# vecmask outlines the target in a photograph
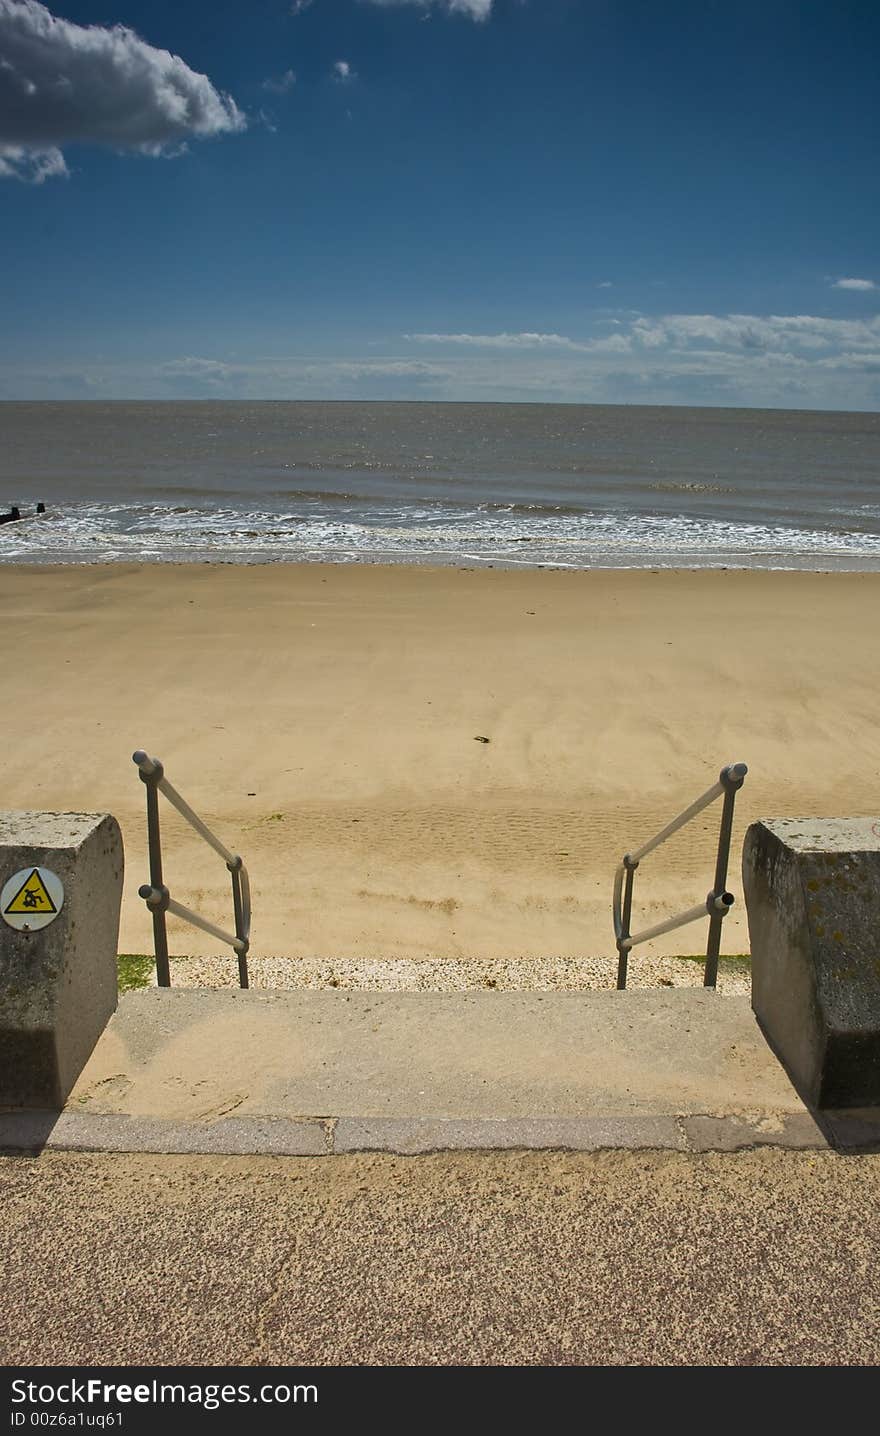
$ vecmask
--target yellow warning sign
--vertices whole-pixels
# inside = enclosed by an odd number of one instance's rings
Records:
[[[22,915],[55,914],[58,910],[49,893],[38,868],[34,868],[3,909],[3,914]]]

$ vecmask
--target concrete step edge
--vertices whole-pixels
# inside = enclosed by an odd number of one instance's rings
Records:
[[[684,1153],[729,1152],[760,1146],[802,1150],[825,1148],[828,1143],[809,1114],[675,1114],[503,1117],[436,1117],[324,1116],[289,1118],[262,1116],[229,1117],[209,1122],[150,1116],[64,1112],[23,1111],[0,1114],[0,1151],[23,1153],[62,1151],[227,1155],[322,1156],[371,1151],[410,1155],[447,1151],[550,1150],[593,1152],[603,1150],[670,1150]]]

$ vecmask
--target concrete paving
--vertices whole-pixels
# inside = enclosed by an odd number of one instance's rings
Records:
[[[7,1364],[404,1365],[876,1365],[880,1360],[880,1225],[875,1221],[880,1157],[763,1149],[745,1152],[449,1153],[415,1158],[373,1153],[332,1159],[55,1153],[0,1159],[4,1298],[0,1306],[0,1361]],[[321,1405],[333,1401],[333,1371],[318,1380]]]
[[[492,1148],[731,1150],[765,1143],[806,1149],[826,1142],[764,1041],[746,1001],[700,990],[540,993],[231,992],[147,989],[123,998],[61,1114],[20,1113],[0,1116],[0,1146],[17,1149],[324,1155],[371,1150],[401,1153]]]

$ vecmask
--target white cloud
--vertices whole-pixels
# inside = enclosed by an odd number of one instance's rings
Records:
[[[124,370],[90,375],[90,381],[102,386],[104,394],[142,394],[146,397],[209,398],[274,398],[319,397],[385,398],[422,396],[428,386],[441,392],[457,378],[453,368],[424,360],[391,356],[374,358],[251,357],[227,361],[189,354],[154,365],[146,373],[141,365],[126,374]],[[70,375],[63,385],[61,375],[25,375],[4,385],[3,368],[0,364],[0,397],[16,396],[28,388],[42,397],[61,396],[62,387],[70,388]]]
[[[335,77],[339,82],[344,83],[350,81],[354,76],[354,72],[349,62],[345,60],[337,60],[333,66],[333,72]]]
[[[448,377],[450,372],[447,368],[421,361],[403,360],[345,361],[333,362],[324,366],[323,372],[328,375],[362,380],[379,379],[404,379],[423,380],[433,378]]]
[[[722,348],[753,351],[794,349],[818,350],[837,345],[873,348],[880,340],[880,315],[868,320],[838,320],[806,315],[782,316],[726,315],[685,315],[680,314],[651,318],[639,317],[631,325],[633,339],[646,348],[686,348],[698,341],[707,341]]]
[[[880,333],[871,348],[849,346],[753,348],[696,340],[686,344],[665,341],[648,348],[635,338],[635,322],[663,324],[621,311],[623,324],[614,334],[561,346],[447,347],[441,358],[395,352],[368,354],[361,350],[321,354],[197,356],[176,357],[161,365],[129,358],[72,361],[65,371],[24,367],[17,361],[0,362],[0,396],[7,398],[70,398],[94,393],[106,398],[399,399],[733,405],[805,409],[880,410]]]
[[[586,402],[712,403],[781,408],[880,409],[880,315],[865,320],[841,320],[812,315],[690,314],[647,315],[619,309],[613,319],[596,311],[587,333],[573,337],[555,333],[505,331],[498,333],[412,333],[402,337],[413,343],[448,346],[450,378],[427,391],[439,397],[535,397]]]
[[[405,339],[421,343],[444,344],[489,348],[512,349],[560,349],[581,350],[587,347],[561,335],[530,332],[510,333],[504,332],[492,335],[464,333],[416,333],[404,335]]]
[[[875,282],[869,279],[857,278],[842,278],[833,282],[832,287],[845,290],[862,291],[869,291],[874,290],[878,287]]]
[[[868,371],[880,370],[880,347],[876,352],[864,351],[844,351],[835,355],[824,356],[816,361],[816,366],[824,369],[837,370]]]
[[[190,137],[205,137],[244,129],[247,121],[232,99],[218,91],[207,77],[194,71],[179,57],[145,43],[128,27],[81,26],[53,16],[38,0],[0,0],[0,144],[7,169],[0,172],[25,177],[28,164],[37,183],[50,176],[67,173],[59,146],[75,142],[103,144],[155,155],[180,152],[181,142]],[[28,158],[23,159],[11,151],[22,150]]]
[[[598,283],[596,287],[600,289],[609,289],[614,286],[611,281],[604,281]]]
[[[322,344],[319,354],[226,354],[224,358],[192,354],[159,363],[101,360],[71,364],[68,372],[25,370],[12,360],[0,365],[0,395],[11,398],[73,398],[84,383],[108,398],[342,398],[688,404],[880,411],[880,319],[846,321],[808,315],[679,314],[651,316],[621,309],[612,317],[595,312],[589,327],[574,336],[542,331],[518,331],[409,334],[407,344],[390,350],[381,339],[366,347],[352,343],[334,352]]]
[[[477,21],[487,20],[491,13],[493,0],[367,0],[371,4],[387,8],[411,5],[427,11],[436,8],[451,14],[460,14]]]
[[[204,381],[225,382],[235,373],[230,366],[220,361],[193,356],[187,356],[182,358],[166,362],[159,367],[160,374],[164,377],[193,379]]]
[[[285,93],[294,87],[297,78],[295,72],[289,69],[280,76],[276,78],[270,77],[263,81],[262,88],[273,93]]]
[[[633,341],[631,335],[615,333],[589,342],[586,347],[589,352],[597,354],[605,353],[612,354],[616,353],[620,354],[630,352],[633,347]]]
[[[675,314],[652,317],[637,315],[627,321],[600,319],[597,323],[614,323],[622,331],[603,338],[576,339],[555,333],[528,332],[472,333],[412,333],[402,336],[408,341],[426,344],[510,350],[571,351],[581,353],[621,352],[633,349],[661,349],[671,354],[715,353],[798,355],[821,358],[824,353],[841,349],[875,351],[880,345],[880,314],[868,320],[840,320],[808,315],[777,316],[690,314]]]
[[[492,335],[464,333],[453,334],[433,333],[416,333],[404,335],[407,340],[421,343],[453,345],[467,347],[523,351],[536,350],[587,353],[617,353],[628,352],[632,346],[631,336],[618,334],[580,341],[553,333],[520,332],[516,333],[504,332]]]
[[[0,178],[16,178],[25,182],[37,185],[44,183],[46,179],[56,177],[68,177],[69,173],[62,152],[56,147],[49,147],[44,149],[0,144]]]

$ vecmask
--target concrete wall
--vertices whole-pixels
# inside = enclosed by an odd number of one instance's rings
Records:
[[[880,1105],[880,818],[764,820],[749,827],[743,850],[743,879],[748,915],[752,963],[752,1005],[763,1030],[804,1098],[818,1108],[840,1109]]]
[[[0,1104],[9,1107],[61,1107],[117,1003],[117,944],[123,873],[123,848],[119,825],[111,815],[80,813],[0,812],[0,890],[20,872],[37,867],[57,876],[63,886],[63,899],[56,917],[37,930],[17,930],[0,914]],[[11,904],[8,895],[0,909]],[[19,910],[18,921],[28,920]]]

